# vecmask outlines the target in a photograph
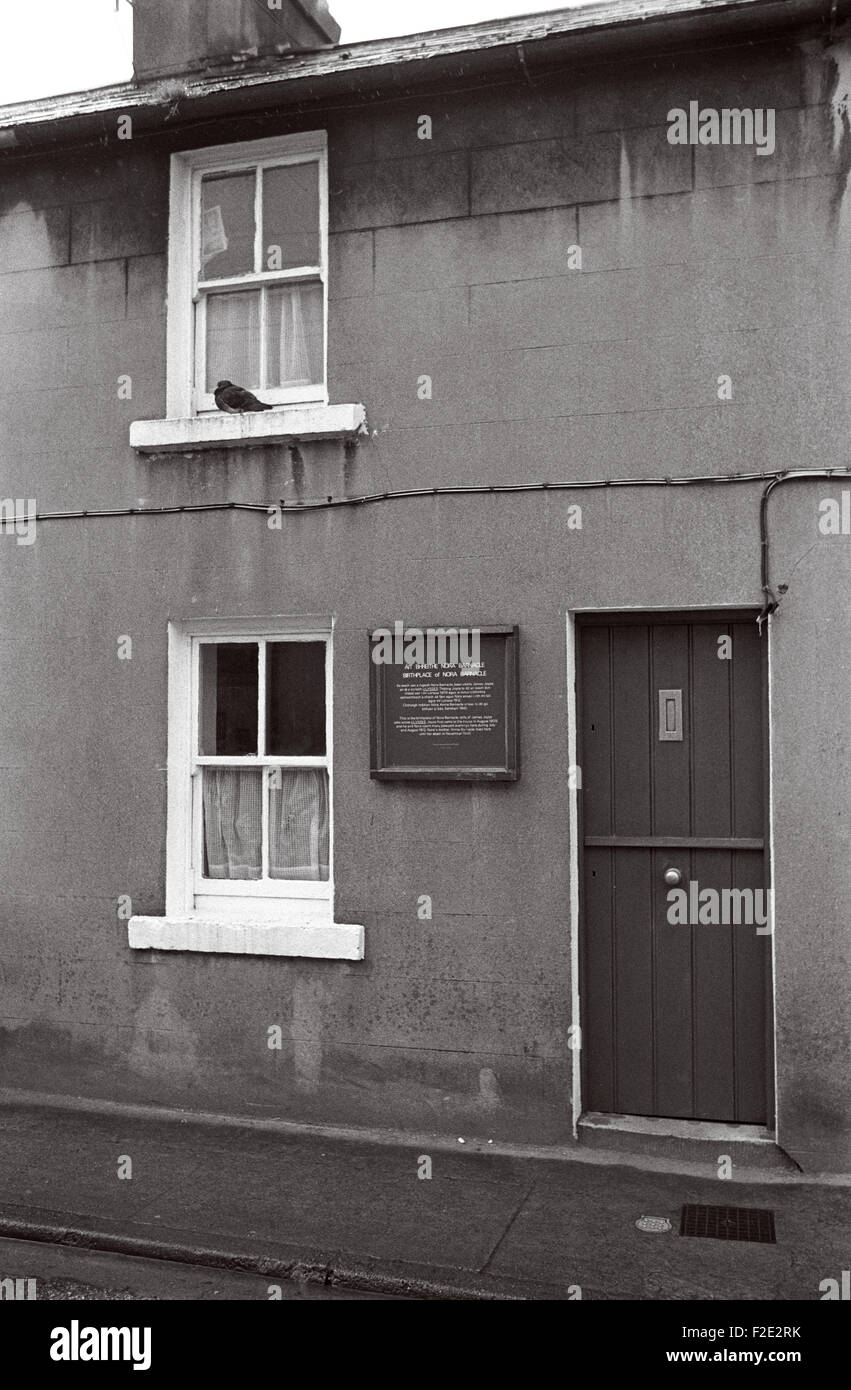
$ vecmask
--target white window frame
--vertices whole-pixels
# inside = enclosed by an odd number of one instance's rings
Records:
[[[327,132],[315,131],[176,153],[171,157],[167,329],[167,414],[170,419],[197,417],[217,411],[212,395],[204,390],[205,313],[207,292],[318,279],[323,288],[323,368],[321,384],[298,387],[263,388],[263,399],[277,407],[328,404],[328,185]],[[199,281],[201,241],[200,228],[201,182],[205,175],[311,162],[319,164],[320,266],[248,274],[211,281]],[[256,237],[263,236],[258,218]]]
[[[331,741],[332,733],[330,694],[332,687],[332,660],[331,635],[330,630],[313,632],[233,633],[206,633],[190,635],[190,849],[193,909],[232,915],[278,915],[280,900],[317,899],[329,904],[332,896],[331,868],[333,849],[333,817],[330,813],[333,790]],[[204,878],[203,810],[201,790],[204,767],[255,770],[282,768],[314,768],[327,770],[329,805],[329,880],[273,879],[268,878],[268,839],[269,781],[265,771],[262,804],[261,878],[257,880],[222,880]],[[321,643],[325,649],[324,678],[326,752],[323,756],[252,755],[224,756],[200,754],[199,747],[201,650],[205,645],[244,644],[258,648],[258,746],[265,745],[267,648],[270,641],[295,643]],[[257,899],[272,899],[271,904]]]
[[[351,959],[363,959],[363,926],[334,923],[333,708],[333,621],[304,617],[248,618],[199,619],[168,623],[168,781],[166,857],[166,908],[164,917],[133,916],[128,924],[130,947]],[[206,881],[196,875],[202,850],[199,809],[201,776],[197,769],[208,764],[241,766],[327,766],[329,782],[329,880]],[[197,753],[200,646],[210,642],[259,641],[263,639],[326,643],[326,752],[324,758],[264,756],[253,758],[205,758]]]

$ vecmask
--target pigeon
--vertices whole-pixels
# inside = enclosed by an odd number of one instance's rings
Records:
[[[262,403],[249,391],[226,380],[222,380],[218,383],[214,393],[214,397],[217,407],[221,410],[228,413],[238,413],[255,412],[274,409],[271,404]]]

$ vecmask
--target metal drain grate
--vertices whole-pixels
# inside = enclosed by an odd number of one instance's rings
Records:
[[[764,1243],[776,1243],[774,1219],[774,1211],[767,1209],[701,1205],[684,1205],[681,1213],[680,1236],[687,1236]]]

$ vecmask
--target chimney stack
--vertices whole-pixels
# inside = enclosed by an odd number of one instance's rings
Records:
[[[235,61],[333,46],[339,39],[341,29],[329,12],[326,0],[134,0],[134,76],[139,81],[232,66]]]

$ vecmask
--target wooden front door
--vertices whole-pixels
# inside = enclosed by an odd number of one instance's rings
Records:
[[[646,615],[581,619],[578,627],[582,877],[581,995],[583,1031],[583,1109],[587,1111],[769,1125],[773,1123],[771,1040],[771,942],[765,846],[765,761],[763,711],[763,645],[753,617]]]

